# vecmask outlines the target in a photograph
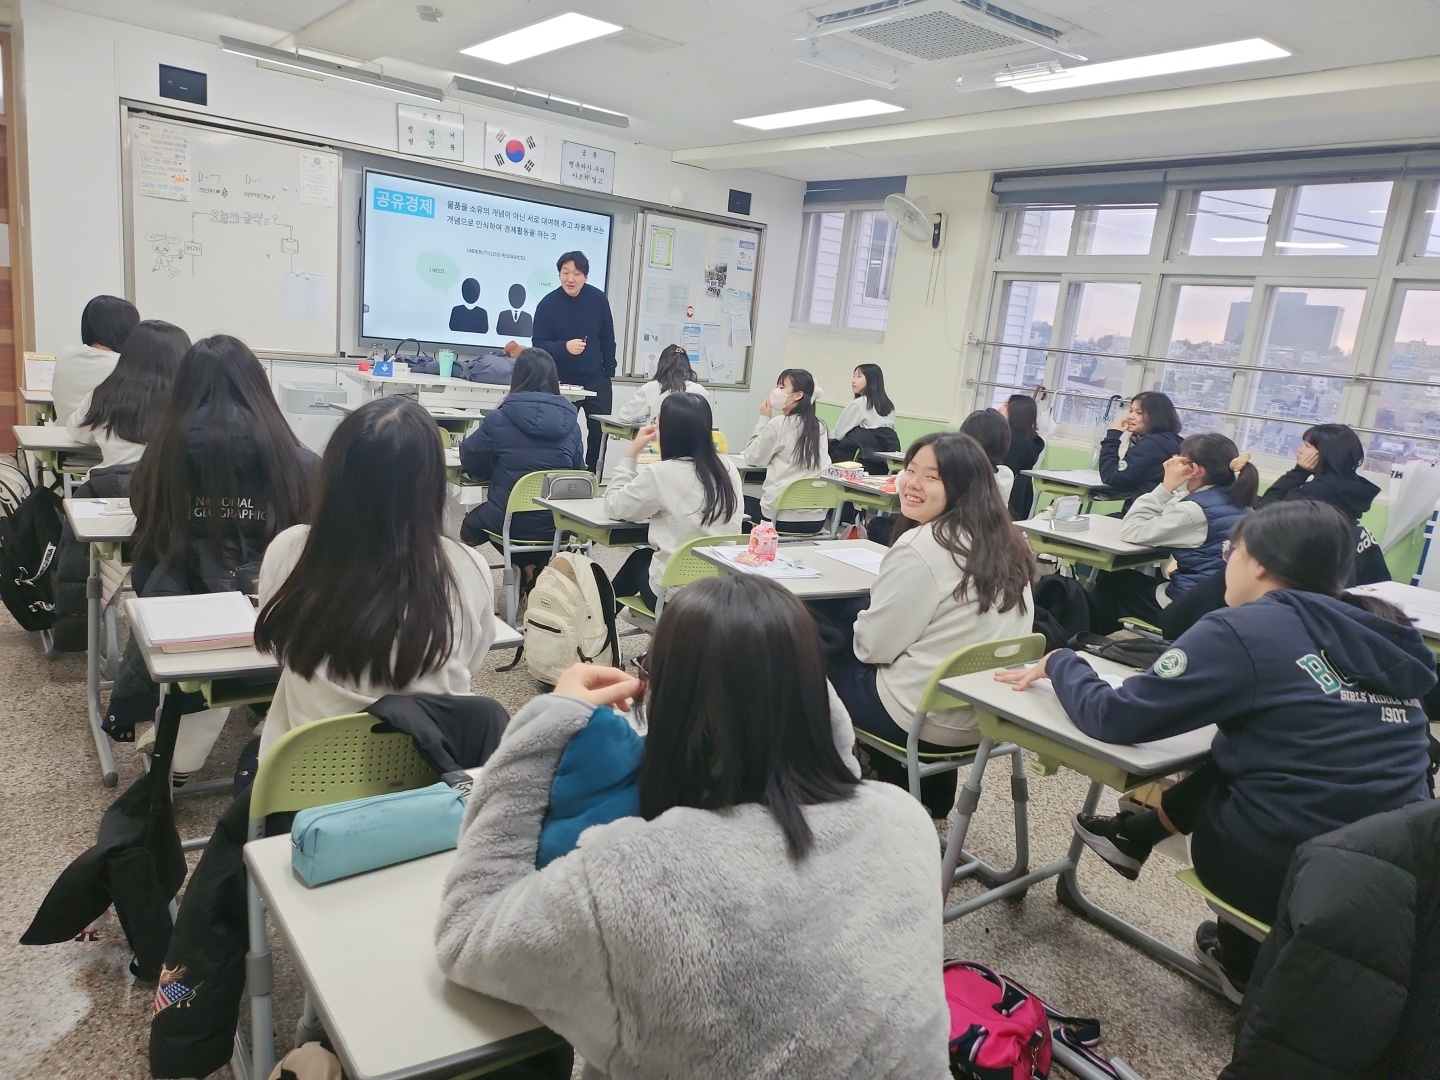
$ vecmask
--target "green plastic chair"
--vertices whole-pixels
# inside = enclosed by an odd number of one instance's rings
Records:
[[[528,473],[519,479],[509,493],[500,536],[486,530],[490,541],[501,550],[503,562],[503,582],[506,604],[506,621],[510,626],[518,628],[520,580],[513,556],[517,553],[549,552],[554,544],[552,539],[532,541],[514,539],[510,536],[513,517],[516,513],[550,512],[533,501],[541,494],[545,480],[550,476],[593,476],[585,470],[547,470]]]
[[[838,535],[839,511],[845,490],[821,477],[810,477],[793,480],[781,493],[775,504],[774,523],[780,538],[800,540],[831,539]],[[788,531],[780,518],[781,513],[788,511],[822,509],[829,512],[822,530],[818,532],[804,533]]]
[[[411,736],[396,730],[376,731],[382,722],[369,714],[352,714],[315,721],[286,732],[265,755],[252,784],[247,838],[253,840],[263,836],[265,819],[271,813],[288,812],[426,786],[439,780],[436,771],[419,753]],[[268,949],[264,902],[247,873],[247,914],[249,945],[246,960],[246,992],[250,999],[252,1076],[268,1077],[273,1067],[273,961]],[[296,1028],[296,1045],[319,1037],[319,1019],[307,994],[303,1015]]]
[[[1229,922],[1248,936],[1262,942],[1269,935],[1271,927],[1262,921],[1235,907],[1217,896],[1202,883],[1195,869],[1191,867],[1177,872],[1176,877],[1181,884],[1201,896],[1222,921]]]
[[[617,602],[626,609],[627,619],[652,632],[664,605],[667,595],[671,590],[695,581],[718,576],[725,572],[722,568],[702,558],[693,552],[693,548],[748,543],[748,537],[743,535],[728,536],[702,536],[687,542],[678,549],[667,562],[662,576],[655,609],[651,610],[640,596],[617,597]]]

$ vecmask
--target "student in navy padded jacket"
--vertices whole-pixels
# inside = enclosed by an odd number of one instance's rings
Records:
[[[1104,741],[1124,744],[1160,739],[1216,724],[1210,762],[1164,793],[1159,809],[1111,817],[1076,815],[1076,833],[1118,871],[1133,881],[1154,844],[1172,834],[1190,834],[1196,872],[1215,895],[1264,922],[1273,922],[1290,857],[1300,843],[1354,822],[1428,797],[1427,719],[1419,701],[1437,682],[1434,656],[1403,614],[1385,602],[1344,594],[1355,559],[1352,522],[1332,506],[1307,500],[1280,503],[1247,516],[1234,527],[1226,568],[1228,608],[1206,615],[1144,674],[1113,688],[1071,650],[1056,650],[1030,669],[998,672],[996,678],[1023,688],[1047,676],[1067,713],[1084,733]],[[1196,953],[1238,1002],[1259,945],[1228,924],[1203,923],[1196,935]]]
[[[1138,494],[1152,490],[1163,481],[1165,462],[1180,451],[1181,439],[1179,434],[1181,423],[1172,401],[1167,395],[1154,391],[1146,391],[1134,395],[1127,414],[1113,421],[1099,448],[1097,469],[1107,488],[1127,496],[1126,509]],[[1130,432],[1130,443],[1123,458],[1120,453],[1121,435]]]

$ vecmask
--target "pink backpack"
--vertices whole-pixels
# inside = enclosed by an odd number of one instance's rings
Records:
[[[1051,1068],[1053,1045],[1049,1022],[1053,1020],[1061,1025],[1054,1035],[1108,1075],[1115,1075],[1108,1064],[1090,1049],[1100,1041],[1098,1020],[1065,1016],[1053,1011],[1027,989],[982,964],[958,960],[946,962],[943,977],[951,1018],[949,1046],[952,1075],[969,1080],[1046,1080]]]

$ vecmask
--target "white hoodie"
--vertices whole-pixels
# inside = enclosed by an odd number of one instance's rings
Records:
[[[633,397],[614,414],[617,420],[626,423],[650,423],[658,417],[661,405],[670,392],[662,390],[659,381],[651,380],[641,385]],[[705,387],[695,382],[686,381],[684,392],[702,396],[714,406],[709,394]]]
[[[73,345],[62,348],[57,356],[52,385],[56,423],[63,426],[68,424],[81,403],[112,373],[119,359],[119,353],[86,345]]]

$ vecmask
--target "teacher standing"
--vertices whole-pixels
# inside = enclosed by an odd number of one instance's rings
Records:
[[[540,300],[534,312],[532,346],[546,351],[554,359],[561,382],[581,386],[594,394],[578,403],[585,411],[587,423],[586,467],[595,473],[604,442],[596,416],[610,414],[613,403],[612,380],[616,367],[616,346],[612,314],[604,291],[587,284],[590,263],[583,252],[571,250],[556,260],[561,285]],[[512,341],[504,347],[508,355],[517,355],[522,346]]]

